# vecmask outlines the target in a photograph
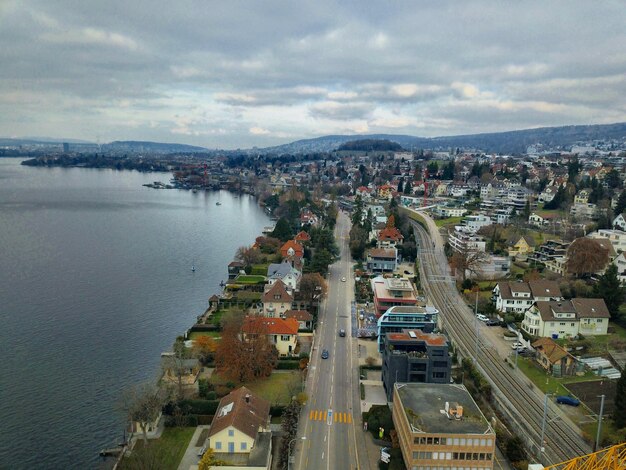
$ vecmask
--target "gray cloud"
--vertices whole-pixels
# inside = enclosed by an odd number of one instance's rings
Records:
[[[0,9],[0,136],[40,135],[107,140],[125,138],[176,141],[216,147],[241,147],[276,144],[295,138],[342,132],[393,132],[429,136],[553,125],[626,121],[626,10],[620,1],[592,2],[574,1],[497,3],[485,1],[419,3],[409,2],[295,2],[263,1],[216,2],[182,1],[84,2],[73,0],[19,2],[7,0]]]

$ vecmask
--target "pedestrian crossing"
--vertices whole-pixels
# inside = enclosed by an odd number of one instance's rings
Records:
[[[333,411],[334,410],[311,410],[309,413],[309,420],[314,421],[318,421],[325,422],[329,425],[335,423],[348,424],[352,424],[352,416],[350,413]]]

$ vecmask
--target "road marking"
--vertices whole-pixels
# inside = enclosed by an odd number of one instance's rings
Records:
[[[324,459],[325,453],[323,450],[322,455],[322,461]]]
[[[330,425],[332,424],[333,417],[333,413],[332,409],[329,409],[328,412],[327,424]]]

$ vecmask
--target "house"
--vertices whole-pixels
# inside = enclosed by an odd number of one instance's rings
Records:
[[[618,253],[626,251],[626,232],[621,230],[609,229],[600,229],[588,235],[589,237],[597,240],[602,239],[609,240],[615,252]]]
[[[397,189],[398,188],[388,184],[387,185],[383,185],[379,186],[377,192],[379,197],[383,199],[390,199],[393,197],[394,191],[395,193]]]
[[[559,286],[557,282],[546,280],[538,280],[527,282],[500,282],[494,287],[492,298],[495,302],[497,310],[504,313],[523,313],[537,301],[561,300],[563,298]]]
[[[395,382],[406,383],[414,382],[425,383],[449,383],[451,366],[451,361],[448,351],[448,341],[444,335],[423,332],[419,329],[404,329],[400,332],[384,334],[382,357],[382,379],[388,402],[393,400],[393,390]]]
[[[295,241],[301,244],[306,244],[304,243],[310,242],[311,238],[309,234],[308,233],[304,231],[300,231],[294,238],[294,242]]]
[[[490,470],[494,469],[495,446],[496,436],[495,432],[465,387],[457,384],[411,383],[395,383],[393,393],[392,419],[396,430],[405,468],[410,469],[464,469],[468,468]]]
[[[439,312],[434,306],[425,306],[415,305],[413,306],[394,306],[389,308],[377,319],[377,326],[378,348],[379,352],[383,351],[385,337],[387,333],[401,332],[405,329],[419,329],[425,333],[432,333],[437,326]]]
[[[522,325],[522,329],[531,335],[539,337],[551,337],[555,339],[560,338],[573,337],[581,334],[585,336],[590,335],[607,335],[610,315],[603,299],[574,298],[570,300],[546,301],[539,301],[526,311]]]
[[[299,330],[299,322],[294,318],[268,318],[255,316],[253,317],[246,317],[241,330],[244,335],[264,335],[268,337],[269,342],[275,346],[278,352],[280,357],[288,357],[296,354],[298,330]]]
[[[373,248],[367,251],[366,266],[367,270],[374,273],[391,272],[396,270],[398,262],[398,252],[396,248]]]
[[[443,218],[460,217],[467,213],[467,209],[460,207],[437,206],[433,209],[433,213],[439,217]]]
[[[213,449],[217,458],[231,462],[236,459],[239,467],[270,468],[271,462],[270,403],[254,394],[243,385],[222,398],[209,428],[207,447]],[[235,454],[247,454],[248,460],[242,455]]]
[[[232,261],[228,266],[228,276],[229,280],[235,279],[245,267],[245,263],[238,261]]]
[[[403,236],[399,230],[395,227],[385,227],[378,233],[377,238],[377,244],[378,248],[394,248],[398,245],[402,243]]]
[[[457,252],[479,251],[484,252],[486,248],[486,243],[485,239],[468,228],[463,226],[455,226],[455,230],[448,234],[448,243],[453,250]]]
[[[293,296],[288,290],[286,284],[278,278],[274,283],[266,285],[266,289],[262,296],[263,308],[263,316],[273,318],[279,317],[292,308]]]
[[[626,214],[619,214],[613,221],[613,227],[619,229],[623,231],[626,231]]]
[[[280,249],[281,257],[286,258],[292,256],[297,256],[301,258],[304,256],[304,248],[300,244],[293,240],[289,240],[283,244],[283,245]]]
[[[379,276],[374,278],[370,281],[374,299],[374,306],[376,315],[380,316],[386,312],[390,307],[397,306],[414,306],[418,304],[413,284],[409,280],[402,278],[384,278]]]
[[[543,227],[548,225],[552,223],[556,218],[556,214],[552,213],[548,213],[540,214],[534,212],[529,215],[528,221],[529,225],[539,227]]]
[[[618,278],[622,284],[626,284],[626,253],[622,252],[614,259],[612,263],[616,265],[617,269],[617,274]]]
[[[557,344],[552,338],[542,337],[532,343],[532,347],[536,350],[536,354],[535,359],[544,369],[554,376],[559,377],[575,375],[577,366],[575,358],[562,347]]]
[[[302,227],[306,225],[313,226],[313,225],[317,225],[318,221],[317,217],[310,209],[306,208],[307,209],[303,209],[300,215],[300,224]]]
[[[598,208],[596,204],[590,203],[585,203],[583,204],[573,204],[570,209],[570,215],[577,218],[586,220],[593,219],[598,215]]]
[[[482,214],[477,214],[475,215],[470,215],[464,218],[461,222],[461,224],[469,229],[470,231],[475,232],[479,230],[480,228],[494,224],[490,216]]]
[[[286,287],[288,292],[293,293],[298,287],[301,276],[301,272],[294,268],[291,263],[282,261],[282,263],[273,263],[268,266],[267,275],[267,280],[270,286],[274,284],[278,280],[282,280]]]
[[[299,330],[313,330],[313,316],[306,310],[288,310],[284,315],[284,319],[295,318],[299,325]]]
[[[515,257],[520,256],[525,257],[530,253],[534,251],[534,241],[531,237],[518,235],[510,238],[507,242],[508,247],[507,249],[509,257]]]
[[[590,194],[590,191],[587,189],[582,189],[575,195],[574,200],[574,204],[577,205],[586,205],[588,202]]]

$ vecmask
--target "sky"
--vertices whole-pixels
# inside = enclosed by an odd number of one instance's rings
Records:
[[[626,3],[620,1],[444,1],[351,1],[123,0],[0,0],[0,137],[53,137],[105,143],[115,140],[145,140],[182,143],[222,149],[263,147],[330,134],[405,134],[428,137],[577,124],[600,124],[626,121]]]

